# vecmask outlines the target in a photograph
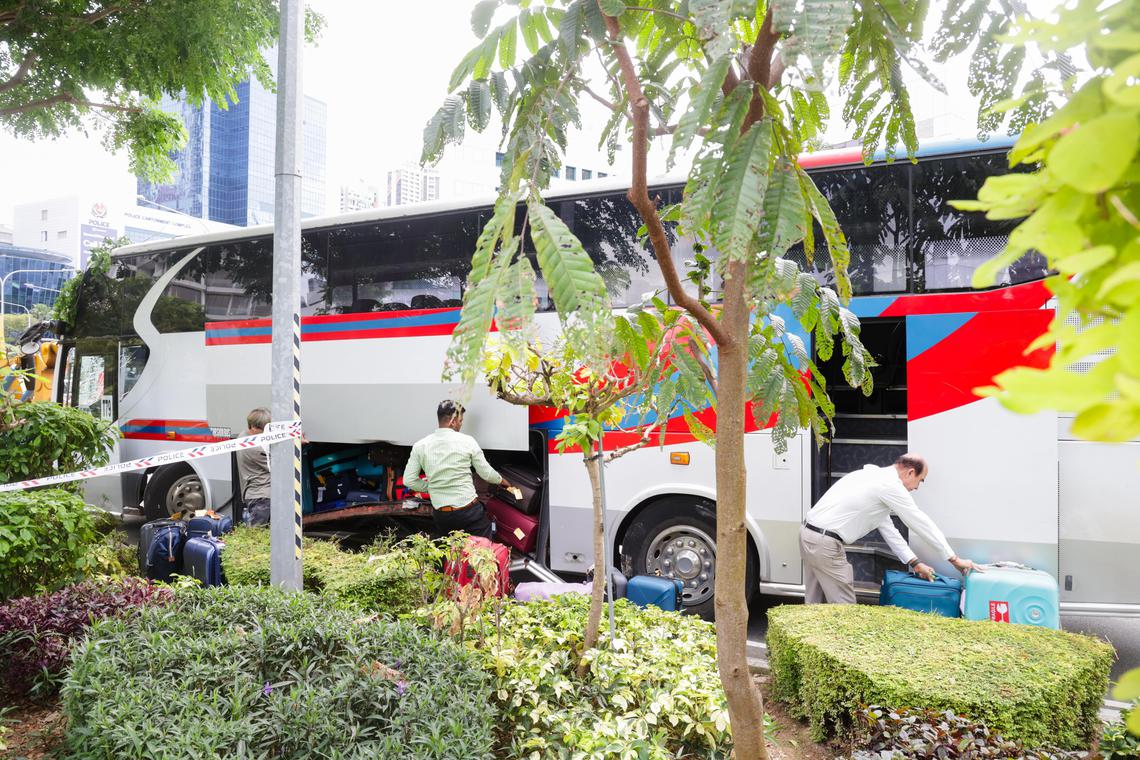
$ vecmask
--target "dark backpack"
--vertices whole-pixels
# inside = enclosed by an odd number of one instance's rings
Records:
[[[169,582],[171,576],[179,572],[182,565],[182,555],[185,538],[185,527],[179,523],[159,526],[153,534],[147,551],[146,574],[147,578],[151,580]]]

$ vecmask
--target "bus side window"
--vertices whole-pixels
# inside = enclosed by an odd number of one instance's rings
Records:
[[[476,241],[481,228],[481,213],[475,211],[388,220],[381,223],[370,223],[328,234],[328,306],[332,313],[380,312],[453,307],[460,304]]]
[[[199,254],[201,278],[200,282],[205,296],[200,300],[204,322],[268,317],[271,313],[272,295],[272,270],[273,248],[271,238],[259,238],[212,246]]]
[[[925,290],[937,290],[971,288],[973,274],[977,267],[1000,252],[1017,221],[986,219],[983,213],[962,212],[951,207],[949,201],[974,198],[987,177],[1009,173],[1004,154],[983,155],[922,161],[913,167],[913,210],[916,263],[924,270]],[[1031,252],[1009,267],[999,278],[997,285],[1013,284],[1048,276],[1046,261],[1039,253]]]
[[[120,402],[128,395],[141,375],[149,356],[149,350],[142,342],[121,342],[119,348],[119,365],[118,376],[120,380],[119,398]]]
[[[114,420],[117,413],[117,400],[115,396],[116,378],[115,347],[117,342],[113,339],[92,339],[85,341],[81,340],[75,352],[76,358],[72,389],[72,405],[89,413],[102,420],[109,421]]]

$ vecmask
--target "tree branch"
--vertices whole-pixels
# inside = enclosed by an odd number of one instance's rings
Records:
[[[754,90],[748,113],[741,128],[741,134],[747,132],[751,125],[763,117],[765,111],[764,102],[758,88],[770,89],[769,81],[772,70],[772,58],[775,45],[779,38],[779,33],[772,29],[773,23],[771,10],[769,8],[757,37],[756,43],[749,50],[746,68],[749,78],[753,83]]]
[[[583,91],[592,98],[613,112],[623,112],[628,119],[632,120],[632,116],[628,111],[624,111],[619,105],[608,100],[593,91],[589,86],[583,85]]]
[[[633,110],[633,129],[631,187],[627,196],[645,222],[655,255],[669,291],[674,301],[691,314],[710,334],[718,343],[731,337],[718,323],[713,314],[685,291],[673,262],[667,236],[655,204],[649,197],[647,183],[647,165],[649,104],[640,84],[629,52],[621,38],[620,26],[616,19],[603,13],[615,56],[618,60],[628,100]]]
[[[649,425],[644,428],[641,439],[634,443],[627,445],[606,453],[604,460],[607,464],[627,454],[649,445],[652,439],[652,433],[657,425]]]
[[[11,116],[39,108],[44,108],[65,103],[83,107],[106,111],[129,113],[142,112],[142,108],[135,106],[124,106],[113,104],[92,102],[82,98],[78,98],[74,95],[66,93],[10,107],[0,108],[0,117]]]
[[[16,71],[11,78],[0,84],[0,93],[6,92],[14,88],[23,82],[26,78],[32,66],[37,59],[37,55],[33,52],[29,52],[25,57]]]

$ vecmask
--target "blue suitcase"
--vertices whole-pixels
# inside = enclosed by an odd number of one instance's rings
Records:
[[[894,606],[916,611],[938,614],[947,617],[961,617],[960,605],[962,590],[961,580],[937,575],[934,581],[928,581],[910,573],[894,570],[887,570],[884,575],[880,593],[880,606]]]
[[[981,566],[984,572],[972,572],[966,577],[965,588],[964,611],[968,619],[1032,625],[1060,629],[1058,583],[1049,573],[1011,562],[1000,562]]]
[[[233,530],[233,522],[230,517],[214,514],[191,518],[188,523],[187,538],[195,538],[209,536],[218,537]]]
[[[186,527],[183,522],[172,520],[160,520],[144,525],[140,533],[140,549],[145,546],[145,557],[141,568],[145,577],[154,581],[169,582],[172,576],[177,573],[182,566]]]
[[[683,580],[652,576],[635,576],[627,581],[626,588],[626,598],[640,607],[651,605],[657,606],[668,611],[679,611],[682,606],[682,594],[684,587]]]
[[[200,581],[203,586],[219,586],[225,584],[221,561],[221,551],[224,545],[221,541],[212,537],[199,537],[190,539],[186,542],[183,552],[183,574],[188,575]]]

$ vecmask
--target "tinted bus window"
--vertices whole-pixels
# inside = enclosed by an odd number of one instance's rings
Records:
[[[648,241],[644,246],[636,239],[641,220],[636,210],[623,193],[554,203],[563,220],[579,239],[606,284],[612,306],[622,308],[640,303],[644,294],[661,290],[665,284]]]
[[[910,262],[911,233],[909,215],[909,166],[900,164],[889,166],[876,166],[815,173],[811,176],[819,189],[828,200],[847,239],[851,255],[848,271],[855,294],[906,292],[911,279]],[[815,232],[814,269],[822,283],[834,286],[834,274],[822,232],[817,226]],[[798,258],[803,266],[807,266],[800,245],[789,258]]]
[[[481,226],[478,212],[400,219],[328,231],[329,306],[332,313],[347,313],[452,307],[460,305],[472,255]]]
[[[1005,154],[986,155],[923,161],[913,167],[913,207],[916,257],[924,269],[926,290],[971,289],[973,273],[978,266],[1001,251],[1011,230],[1018,224],[1017,220],[987,220],[983,213],[961,212],[949,206],[952,200],[974,199],[987,177],[1009,173]],[[1013,284],[1047,276],[1046,261],[1039,254],[1031,253],[1009,267],[996,284]]]

